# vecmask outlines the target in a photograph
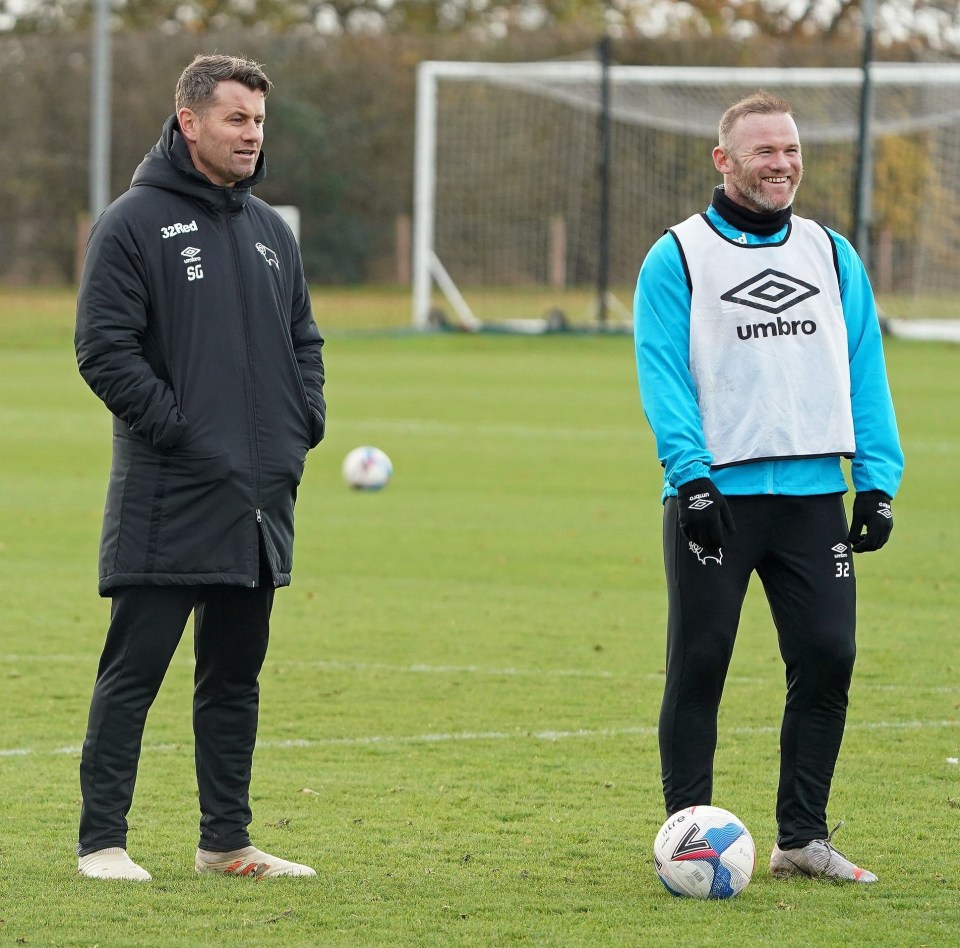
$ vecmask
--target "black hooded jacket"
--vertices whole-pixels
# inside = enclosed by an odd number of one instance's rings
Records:
[[[250,192],[265,173],[262,153],[253,176],[233,187],[216,186],[194,168],[174,115],[165,123],[160,140],[136,170],[130,190],[110,205],[92,229],[78,299],[75,345],[81,375],[114,415],[113,457],[101,537],[99,587],[102,596],[119,586],[191,584],[258,585],[260,542],[266,550],[275,586],[288,585],[292,563],[294,504],[308,449],[322,440],[325,422],[323,341],[314,322],[297,243],[282,217]]]

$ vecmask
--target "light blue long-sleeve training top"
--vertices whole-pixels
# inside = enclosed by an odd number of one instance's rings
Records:
[[[658,455],[665,472],[663,498],[677,494],[677,487],[695,478],[710,477],[722,493],[733,495],[781,494],[797,496],[845,492],[847,486],[839,457],[788,459],[750,462],[714,470],[701,425],[696,389],[689,367],[691,295],[677,242],[668,232],[654,244],[641,266],[634,302],[635,345],[642,405],[656,440]],[[856,451],[849,468],[855,491],[879,490],[893,497],[899,486],[903,468],[903,458],[885,366],[879,322],[872,290],[863,263],[848,240],[828,229],[837,251],[841,298],[847,334]],[[712,224],[725,236],[752,244],[780,242],[786,235],[786,227],[771,236],[759,236],[732,226],[712,205],[705,211]]]

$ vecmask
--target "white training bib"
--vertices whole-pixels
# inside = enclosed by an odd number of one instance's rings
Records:
[[[855,449],[847,340],[832,239],[818,223],[793,215],[784,241],[774,244],[741,244],[719,234],[703,215],[698,213],[670,230],[680,246],[691,284],[690,367],[696,385],[704,435],[716,468],[755,460],[852,455]]]

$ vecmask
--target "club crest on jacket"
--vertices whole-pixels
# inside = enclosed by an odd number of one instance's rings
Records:
[[[279,272],[280,266],[278,257],[275,251],[265,246],[264,244],[257,242],[255,247],[264,258],[269,266],[275,267]]]

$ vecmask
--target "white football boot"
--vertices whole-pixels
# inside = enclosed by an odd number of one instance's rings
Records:
[[[78,858],[78,874],[89,878],[146,882],[152,879],[150,873],[131,860],[125,849],[117,847],[102,849]]]
[[[777,878],[788,878],[794,876],[805,876],[845,882],[874,883],[878,881],[878,877],[873,873],[857,866],[834,847],[831,842],[832,836],[843,824],[839,823],[826,839],[813,841],[801,848],[782,850],[775,844],[770,861],[770,873]]]
[[[311,867],[282,859],[263,852],[252,845],[244,848],[227,852],[214,852],[198,849],[195,860],[196,873],[219,873],[238,876],[246,876],[257,879],[286,876],[296,876],[303,877],[316,876],[316,871]]]

